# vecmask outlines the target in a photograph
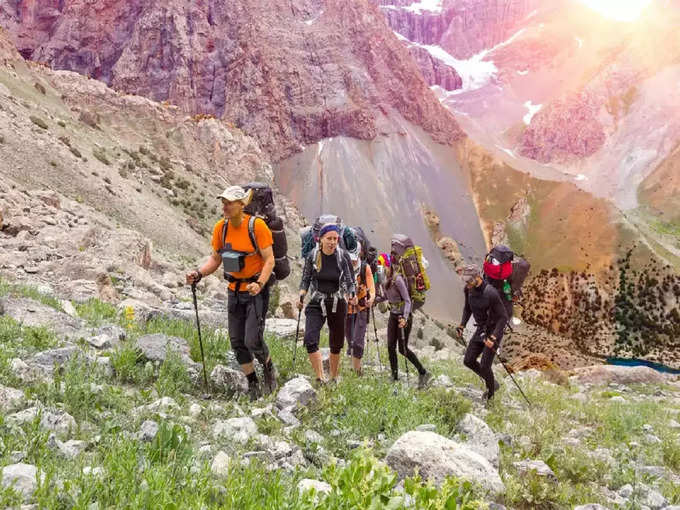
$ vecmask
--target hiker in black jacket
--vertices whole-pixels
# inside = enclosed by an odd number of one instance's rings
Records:
[[[490,400],[500,385],[494,380],[492,368],[493,359],[501,341],[508,318],[507,311],[497,290],[483,280],[479,269],[473,265],[467,265],[463,270],[461,275],[466,284],[465,292],[465,303],[461,323],[457,328],[457,332],[461,337],[469,319],[473,315],[476,325],[476,330],[467,347],[464,359],[464,364],[480,376],[486,384],[487,388],[484,398]],[[481,353],[481,364],[477,359]]]

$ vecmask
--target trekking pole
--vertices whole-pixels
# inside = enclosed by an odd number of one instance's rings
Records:
[[[195,311],[198,334],[200,350],[202,360],[203,368],[203,376],[205,388],[207,393],[210,393],[207,376],[203,345],[202,344],[202,338],[197,303],[196,286],[196,282],[191,284],[193,300]]]
[[[490,350],[492,350],[498,359],[513,382],[520,392],[523,397],[527,402],[530,407],[532,404],[519,385],[507,366],[507,360],[503,359],[495,347]]]
[[[380,368],[381,373],[383,369],[381,360],[380,355],[379,345],[379,341],[377,333],[377,328],[375,320],[374,308],[371,308],[371,312],[373,321],[375,337],[376,346],[376,350]]]
[[[402,344],[403,353],[405,368],[407,387],[409,384],[409,379],[408,362],[406,356],[406,344],[404,328],[399,328],[400,332],[400,336]]]
[[[296,361],[296,353],[299,333],[300,323],[302,310],[302,306],[299,309],[297,321],[296,334],[294,344],[294,352],[291,371],[291,376],[294,374]],[[304,299],[304,296],[300,296],[300,303],[302,303]]]

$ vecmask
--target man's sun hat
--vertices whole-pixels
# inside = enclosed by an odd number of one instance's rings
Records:
[[[241,201],[245,206],[249,203],[252,197],[252,190],[245,191],[241,186],[230,186],[223,191],[222,194],[217,197],[219,199],[224,199],[231,202],[234,201]]]

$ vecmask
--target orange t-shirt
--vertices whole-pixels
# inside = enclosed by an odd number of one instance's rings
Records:
[[[245,214],[242,223],[236,228],[231,222],[228,227],[227,238],[227,242],[232,244],[232,250],[248,253],[255,251],[256,247],[253,246],[248,232],[248,227],[250,215]],[[252,255],[246,256],[243,270],[238,272],[230,273],[234,278],[241,279],[247,279],[261,272],[264,265],[264,260],[259,252]],[[271,231],[262,218],[256,218],[254,225],[254,233],[259,249],[264,249],[273,245],[273,239]],[[225,220],[221,219],[214,226],[211,244],[215,252],[219,252],[223,248],[224,244],[222,237],[223,224]],[[231,290],[235,290],[236,286],[236,282],[232,282],[228,285]]]

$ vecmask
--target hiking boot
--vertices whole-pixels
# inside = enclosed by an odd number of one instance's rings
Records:
[[[253,402],[259,399],[262,395],[262,394],[259,383],[255,382],[256,383],[249,383],[248,391],[248,395],[251,402]]]
[[[488,402],[489,401],[494,397],[495,393],[499,390],[500,386],[501,385],[497,382],[499,381],[494,380],[494,391],[490,395],[488,390],[484,392],[482,396],[483,400]]]
[[[276,369],[271,361],[268,368],[265,364],[263,369],[264,383],[264,392],[268,395],[272,393],[276,390],[278,386],[277,379],[278,374]]]
[[[432,374],[426,371],[422,374],[419,374],[418,381],[418,389],[423,389],[427,387],[432,378]]]

